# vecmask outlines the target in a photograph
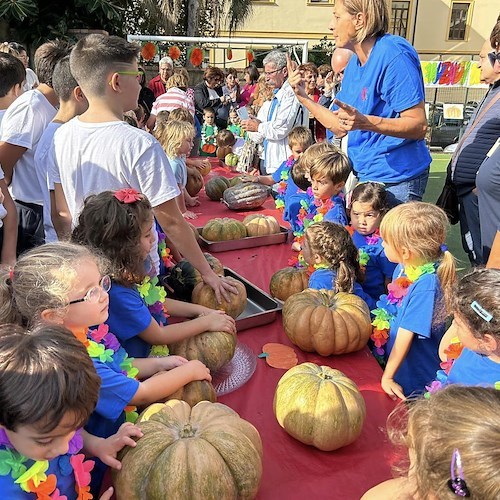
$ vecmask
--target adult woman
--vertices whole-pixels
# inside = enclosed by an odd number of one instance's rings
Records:
[[[304,77],[305,83],[305,89],[308,96],[311,99],[315,102],[318,102],[321,95],[321,93],[317,86],[317,79],[319,75],[317,66],[313,63],[310,62],[305,64],[300,65],[298,69]],[[312,113],[309,113],[309,128],[316,143],[317,142],[325,141],[326,133],[325,127],[321,123],[317,121]]]
[[[252,105],[254,98],[254,94],[257,88],[257,84],[259,77],[259,72],[256,66],[251,64],[245,70],[244,74],[245,84],[241,90],[240,99],[240,108],[248,105]]]
[[[228,103],[220,107],[216,115],[221,119],[227,122],[230,110],[233,107],[237,108],[240,101],[240,88],[238,76],[236,68],[228,68],[225,73],[225,84],[222,88],[222,92],[224,96],[229,96],[230,99]]]
[[[0,45],[0,52],[8,53],[18,58],[23,64],[26,70],[26,81],[23,87],[24,91],[30,90],[35,88],[39,85],[39,81],[37,76],[35,72],[28,67],[29,58],[26,51],[25,47],[20,44],[16,42],[5,42]]]
[[[330,28],[337,47],[348,48],[355,51],[346,68],[341,90],[337,95],[338,109],[332,112],[315,103],[307,95],[304,88],[303,77],[298,70],[291,75],[290,84],[294,87],[299,99],[327,129],[331,129],[335,136],[341,137],[349,133],[348,153],[360,181],[378,181],[384,183],[393,203],[421,199],[426,186],[431,158],[424,141],[427,124],[424,106],[425,93],[418,55],[411,45],[404,39],[388,34],[389,16],[386,0],[336,0]]]
[[[223,95],[221,86],[224,80],[224,72],[219,68],[208,66],[205,71],[202,82],[195,86],[194,91],[194,96],[196,111],[196,115],[201,124],[203,121],[203,109],[209,107],[213,108],[216,114],[216,125],[220,128],[225,128],[227,124],[227,120],[219,118],[218,113],[218,109],[230,103],[231,97]]]

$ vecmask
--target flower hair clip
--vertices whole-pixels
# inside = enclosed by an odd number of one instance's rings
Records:
[[[136,190],[132,188],[124,188],[119,190],[114,193],[114,197],[123,203],[128,204],[134,203],[142,199],[143,199],[143,195]]]
[[[447,481],[448,486],[453,493],[457,496],[464,497],[470,497],[470,492],[468,488],[463,475],[463,471],[461,457],[458,449],[455,449],[452,454],[451,467],[451,479]]]

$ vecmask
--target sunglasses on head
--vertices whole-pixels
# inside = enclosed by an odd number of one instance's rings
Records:
[[[496,61],[500,63],[500,52],[496,52],[494,51],[490,53],[488,53],[488,58],[492,66],[494,66]]]

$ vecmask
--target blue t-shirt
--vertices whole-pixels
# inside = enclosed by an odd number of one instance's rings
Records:
[[[346,67],[341,89],[336,98],[356,108],[360,113],[386,118],[397,118],[404,111],[425,100],[425,93],[420,62],[416,51],[404,38],[387,34],[376,39],[375,44],[365,65],[361,66],[357,56],[353,55]],[[376,181],[388,183],[399,183],[418,176],[428,168],[432,160],[424,140],[403,139],[361,130],[349,131],[348,154],[360,181]]]
[[[397,311],[395,318],[391,321],[389,337],[387,344],[386,355],[387,360],[394,345],[399,327],[415,333],[409,351],[393,379],[402,386],[404,394],[407,396],[414,392],[420,393],[425,391],[425,386],[434,380],[436,372],[440,366],[440,360],[438,354],[439,344],[445,331],[445,322],[440,313],[443,297],[438,277],[435,273],[423,275],[409,287],[408,292]],[[393,277],[405,276],[401,265],[397,265]]]
[[[109,295],[109,316],[106,322],[111,330],[117,337],[130,357],[145,358],[149,356],[152,346],[138,336],[142,332],[147,329],[153,318],[146,304],[135,287],[129,288],[115,282],[113,282],[112,286],[108,293]]]
[[[172,157],[168,156],[168,159],[176,180],[177,184],[183,187],[185,187],[187,183],[187,171],[186,160],[185,156]]]
[[[297,217],[301,206],[300,202],[304,199],[305,200],[310,199],[306,192],[298,188],[291,175],[291,169],[295,162],[295,160],[291,166],[287,166],[288,160],[283,162],[280,166],[272,175],[273,181],[278,184],[281,180],[282,171],[288,170],[288,176],[286,188],[284,195],[284,204],[283,219],[291,224],[293,230],[298,230],[297,221]]]
[[[333,207],[326,213],[323,220],[335,223],[344,226],[348,224],[348,220],[346,214],[344,200],[342,196],[338,195],[331,197],[331,199],[334,203]]]
[[[465,347],[458,358],[454,362],[448,375],[447,383],[452,384],[487,386],[493,386],[500,381],[500,363],[494,362],[486,356],[477,353]]]
[[[358,250],[362,249],[368,254],[369,259],[365,267],[365,279],[361,286],[366,293],[368,293],[376,302],[386,291],[385,282],[387,278],[391,279],[397,264],[389,261],[386,256],[382,244],[382,238],[379,237],[377,241],[373,244],[367,244],[367,237],[362,235],[355,230],[351,237]]]
[[[334,283],[337,272],[330,269],[318,269],[312,273],[309,279],[308,287],[319,290],[321,289],[334,290]],[[361,286],[358,282],[354,283],[353,293],[362,299],[366,302],[370,310],[375,307],[375,301],[367,294],[363,290]]]

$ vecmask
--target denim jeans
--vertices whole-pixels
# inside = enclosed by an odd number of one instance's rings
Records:
[[[395,184],[385,184],[385,188],[387,193],[387,200],[390,207],[410,201],[421,201],[427,185],[429,174],[429,167],[423,173],[414,178]]]

